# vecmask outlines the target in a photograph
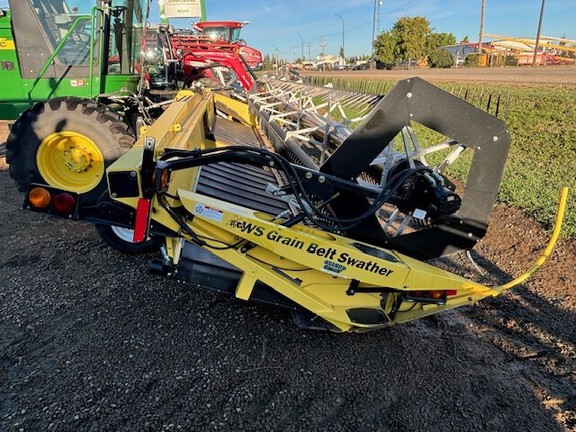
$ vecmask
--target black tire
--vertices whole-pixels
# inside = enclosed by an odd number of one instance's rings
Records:
[[[159,250],[162,238],[150,238],[143,242],[138,243],[132,242],[133,233],[134,231],[130,229],[114,226],[101,224],[95,224],[95,229],[103,241],[109,246],[121,252],[128,254],[137,254],[151,252]],[[112,202],[108,192],[104,192],[98,199],[97,204],[101,204],[107,202]],[[115,203],[115,205],[123,205],[119,203]]]
[[[38,103],[22,114],[12,127],[6,145],[7,152],[6,158],[11,176],[15,181],[20,191],[25,191],[31,182],[47,183],[51,186],[80,192],[83,204],[94,204],[106,188],[106,178],[101,172],[134,145],[134,138],[126,124],[122,121],[122,117],[111,112],[106,106],[95,101],[73,97],[61,97]],[[71,134],[84,138],[100,151],[101,157],[94,168],[89,155],[85,167],[73,165],[66,166],[64,159],[58,162],[70,170],[65,174],[73,179],[77,172],[88,177],[89,172],[92,183],[74,187],[67,187],[66,179],[59,184],[58,180],[53,180],[48,176],[43,176],[36,159],[41,143],[46,148],[45,140],[53,137],[54,133]],[[54,173],[59,174],[55,168]]]
[[[151,238],[141,243],[135,243],[131,241],[129,235],[134,232],[128,229],[107,225],[95,224],[95,227],[101,239],[109,246],[125,254],[138,254],[151,252],[159,250],[160,246],[160,241],[155,238]]]

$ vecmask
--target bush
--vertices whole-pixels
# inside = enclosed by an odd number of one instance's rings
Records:
[[[472,53],[467,55],[464,62],[464,66],[469,67],[476,67],[480,64],[479,63],[480,54],[474,53]]]
[[[454,64],[454,60],[452,55],[445,49],[439,49],[434,51],[429,55],[428,60],[430,67],[435,68],[451,68]]]

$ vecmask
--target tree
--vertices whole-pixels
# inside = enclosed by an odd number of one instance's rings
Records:
[[[420,59],[427,56],[427,39],[431,33],[430,22],[424,17],[409,17],[405,16],[398,19],[392,28],[392,32],[397,42],[396,49],[400,58],[404,60],[415,59]]]
[[[382,32],[373,43],[375,58],[382,63],[387,64],[414,59],[421,60],[425,59],[438,48],[444,46],[453,45],[457,42],[454,35],[450,33],[434,33],[430,27],[430,23],[425,17],[405,17],[400,18],[394,24],[391,30]]]
[[[453,57],[451,53],[445,49],[437,49],[431,53],[428,57],[429,65],[433,68],[448,68],[454,66],[454,61]]]
[[[268,70],[273,69],[274,65],[273,64],[273,58],[270,54],[266,53],[264,56],[263,61],[263,69]]]
[[[396,47],[397,45],[397,41],[394,36],[392,32],[382,32],[376,39],[373,44],[374,48],[374,52],[376,57],[380,62],[385,63],[394,63],[398,58]]]
[[[430,33],[427,38],[427,49],[429,50],[429,54],[431,54],[441,47],[451,46],[456,44],[456,38],[453,34],[449,33]]]
[[[450,46],[456,44],[456,38],[453,34],[445,33],[431,33],[427,38],[428,62],[431,67],[436,68],[447,68],[454,65],[454,60],[451,53],[445,49],[441,49],[439,48]]]

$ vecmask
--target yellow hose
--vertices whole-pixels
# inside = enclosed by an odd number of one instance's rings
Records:
[[[510,289],[522,283],[541,267],[552,252],[559,236],[564,216],[567,202],[568,192],[568,187],[564,187],[561,192],[558,208],[553,231],[551,237],[547,246],[540,258],[535,262],[531,268],[521,275],[505,284],[494,288],[494,295],[499,295],[502,291]]]

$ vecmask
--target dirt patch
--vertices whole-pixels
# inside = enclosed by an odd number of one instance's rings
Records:
[[[562,240],[544,268],[531,281],[500,297],[468,307],[387,330],[361,335],[339,335],[298,330],[284,311],[259,305],[245,304],[147,273],[148,256],[126,256],[104,247],[91,226],[22,211],[20,195],[4,167],[0,169],[0,190],[4,191],[0,213],[0,337],[0,431],[127,430],[187,430],[466,431],[491,430],[576,431],[576,303],[574,299],[576,245],[573,240]],[[489,233],[472,255],[486,274],[480,277],[464,256],[453,257],[447,262],[486,282],[501,283],[524,271],[541,253],[547,237],[545,230],[517,209],[499,206],[495,211]]]

